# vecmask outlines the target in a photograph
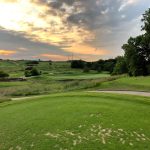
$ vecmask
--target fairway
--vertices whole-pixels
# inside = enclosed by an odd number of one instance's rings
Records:
[[[33,98],[25,100],[8,102],[0,104],[0,149],[5,150],[11,150],[15,149],[22,150],[28,149],[39,150],[138,150],[150,150],[150,98],[148,97],[133,96],[125,95],[126,96],[112,94],[94,93],[76,92],[74,93],[58,94],[46,96],[42,96],[38,98]]]

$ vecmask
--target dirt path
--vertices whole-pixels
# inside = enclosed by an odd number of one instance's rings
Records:
[[[150,97],[150,92],[146,92],[132,91],[89,91],[92,92],[107,93],[111,93],[120,94],[125,94],[134,95],[143,96]]]

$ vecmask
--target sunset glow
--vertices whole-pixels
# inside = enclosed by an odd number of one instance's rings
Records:
[[[0,55],[7,56],[8,56],[12,55],[16,53],[16,51],[12,50],[0,50]]]
[[[61,2],[57,0],[41,1],[43,0],[0,0],[0,30],[4,35],[0,34],[0,42],[1,49],[9,49],[13,48],[14,49],[13,53],[19,49],[19,47],[24,47],[27,49],[26,54],[28,52],[32,53],[31,59],[34,56],[42,56],[44,54],[54,53],[52,56],[56,58],[55,52],[60,52],[58,60],[65,58],[73,53],[80,56],[81,59],[91,55],[95,59],[103,57],[105,58],[109,57],[113,57],[119,54],[122,54],[121,47],[122,42],[127,40],[127,34],[120,38],[118,36],[123,34],[124,31],[128,29],[129,20],[128,19],[128,10],[132,7],[137,7],[141,4],[141,0],[112,0],[115,2],[113,7],[116,8],[115,3],[117,6],[116,12],[110,7],[111,1],[106,4],[100,0],[94,0],[91,4],[91,1],[89,0],[87,2],[83,1],[70,2],[63,0]],[[139,17],[141,14],[140,12],[134,16],[130,20],[130,24],[134,24],[134,29],[131,29],[130,34],[135,35],[140,32]],[[15,41],[13,41],[9,38],[4,38],[4,36],[10,36],[8,35],[15,36]],[[24,55],[21,51],[18,55],[15,56],[16,59],[22,58],[21,54]],[[113,22],[117,22],[117,20],[124,25],[119,24],[113,25]],[[116,27],[120,28],[120,32],[116,33]],[[0,54],[4,56],[4,52],[1,50]],[[149,4],[148,0],[143,0],[148,4]],[[29,44],[24,44],[24,41],[28,42]],[[145,10],[146,4],[143,7]],[[19,39],[21,39],[22,45],[21,44]],[[102,4],[104,5],[102,9]],[[5,43],[9,43],[8,45]],[[10,54],[12,54],[7,51]]]

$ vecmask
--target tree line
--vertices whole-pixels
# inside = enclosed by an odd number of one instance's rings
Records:
[[[143,22],[143,26],[141,27],[141,31],[143,31],[145,33],[136,37],[130,37],[127,42],[127,43],[122,46],[122,50],[123,49],[125,53],[124,56],[119,56],[114,59],[102,60],[101,60],[94,62],[87,62],[80,60],[75,60],[71,62],[71,67],[74,68],[78,68],[86,70],[96,70],[99,72],[104,71],[108,71],[113,75],[128,73],[131,76],[145,76],[150,75],[150,9],[148,9],[143,15],[142,19],[140,20]]]
[[[113,69],[116,63],[116,59],[110,59],[106,60],[100,60],[93,62],[88,62],[81,60],[75,60],[71,61],[71,68],[82,69],[83,69],[84,72],[89,72],[89,70],[95,70],[99,72],[106,71],[110,72],[111,74],[113,71]]]

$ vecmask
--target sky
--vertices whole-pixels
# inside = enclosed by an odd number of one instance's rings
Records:
[[[82,59],[88,61],[94,61],[100,59],[104,59],[113,58],[124,53],[121,47],[128,39],[131,36],[135,37],[137,35],[142,34],[141,29],[141,21],[142,15],[150,6],[150,0],[0,0],[0,58],[5,59],[38,59],[60,61],[74,59]]]

